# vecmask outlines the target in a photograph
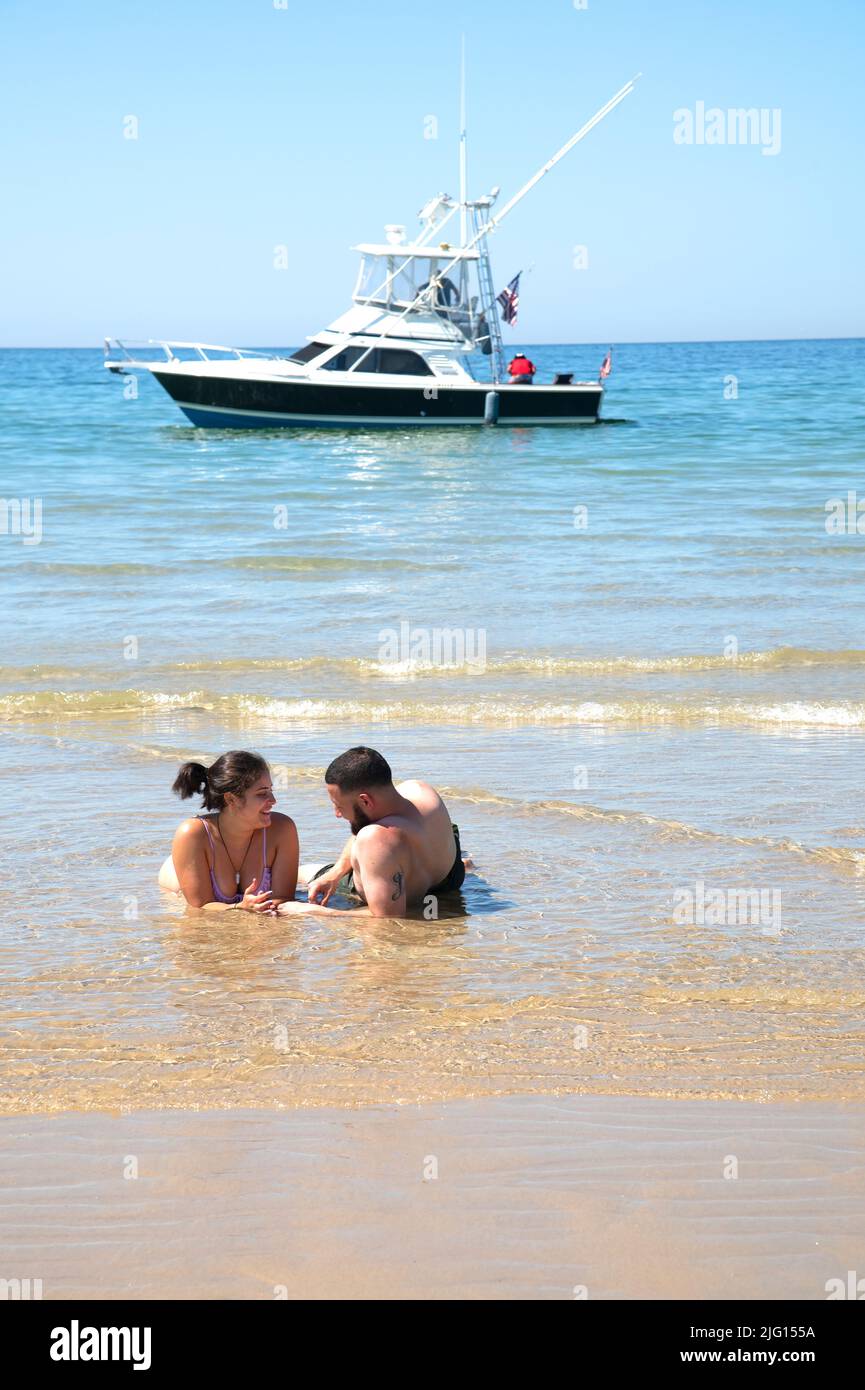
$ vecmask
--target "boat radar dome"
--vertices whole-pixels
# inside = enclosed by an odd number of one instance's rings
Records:
[[[403,243],[405,238],[406,229],[404,225],[394,224],[387,224],[385,227],[385,233],[387,242],[392,245],[397,245]]]

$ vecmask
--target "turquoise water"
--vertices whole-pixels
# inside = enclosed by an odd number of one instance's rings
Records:
[[[827,503],[860,488],[865,342],[627,345],[616,349],[601,424],[574,428],[407,431],[202,431],[192,428],[153,380],[141,379],[136,400],[91,350],[0,351],[4,499],[41,505],[41,535],[0,534],[4,603],[0,701],[7,793],[0,815],[10,865],[24,890],[5,912],[8,1108],[135,1104],[145,1078],[148,1104],[239,1103],[306,1104],[523,1090],[808,1096],[860,1094],[865,910],[861,768],[865,705],[865,534],[827,532]],[[182,810],[168,792],[179,759],[252,745],[274,763],[282,807],[297,818],[304,858],[332,858],[340,839],[318,780],[333,753],[359,741],[382,748],[399,776],[422,775],[444,789],[479,869],[447,923],[361,929],[348,922],[283,923],[254,938],[243,925],[192,924],[155,889],[155,873]],[[771,918],[682,922],[674,905],[697,885],[775,896]],[[596,376],[605,346],[529,348],[540,369]],[[294,1050],[272,1052],[271,1031],[289,1016]],[[573,1031],[584,1026],[592,1042],[576,1050]]]

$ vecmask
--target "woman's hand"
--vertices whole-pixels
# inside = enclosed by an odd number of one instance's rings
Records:
[[[255,877],[244,892],[242,900],[237,906],[243,910],[272,915],[276,912],[276,905],[272,901],[272,891],[262,892],[257,891],[259,879]]]

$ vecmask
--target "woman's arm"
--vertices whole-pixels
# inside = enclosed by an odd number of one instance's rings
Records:
[[[314,902],[288,901],[280,903],[277,909],[277,915],[294,916],[305,916],[314,915],[330,917],[337,915],[349,915],[353,917],[369,917],[373,915],[366,904],[361,904],[348,908],[326,907]]]
[[[181,893],[190,907],[201,908],[212,903],[214,907],[224,906],[215,902],[210,875],[210,871],[205,848],[207,836],[203,823],[199,818],[193,817],[183,822],[176,831],[172,845],[172,858]]]
[[[271,833],[275,833],[277,847],[275,857],[271,866],[271,886],[272,900],[275,905],[286,900],[293,900],[296,892],[299,861],[299,839],[296,825],[291,818],[280,813],[273,813]]]

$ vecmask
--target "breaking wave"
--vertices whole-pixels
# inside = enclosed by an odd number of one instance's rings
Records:
[[[865,726],[865,702],[848,700],[821,701],[643,699],[639,698],[604,701],[537,700],[529,697],[414,699],[276,698],[265,695],[210,693],[206,691],[167,692],[140,689],[72,691],[22,690],[0,696],[0,719],[39,719],[90,718],[119,714],[209,711],[224,719],[247,723],[367,724],[410,723],[421,725],[693,725],[856,730]]]
[[[454,680],[526,675],[534,678],[669,675],[719,671],[738,673],[779,671],[792,668],[865,666],[865,649],[837,650],[783,647],[741,653],[734,660],[717,653],[645,656],[575,656],[541,652],[494,655],[484,660],[467,660],[461,664],[448,664],[415,657],[392,661],[360,657],[321,655],[255,658],[197,659],[160,664],[149,669],[165,674],[187,672],[208,673],[215,676],[247,672],[278,672],[300,676],[306,673],[346,678],[390,680],[435,677]],[[0,682],[27,679],[97,678],[100,668],[77,671],[65,667],[32,665],[25,667],[0,667]]]

